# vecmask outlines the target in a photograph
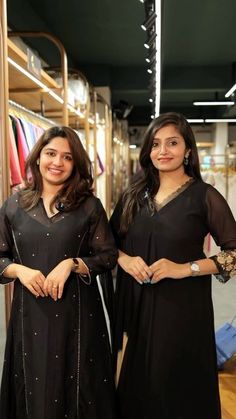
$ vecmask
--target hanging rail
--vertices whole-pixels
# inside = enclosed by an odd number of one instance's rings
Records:
[[[55,122],[54,122],[49,119],[42,116],[41,115],[29,110],[21,105],[11,100],[9,100],[9,106],[11,111],[11,108],[16,108],[14,109],[18,110],[23,113],[31,116],[38,120],[42,121],[47,125],[55,125]]]

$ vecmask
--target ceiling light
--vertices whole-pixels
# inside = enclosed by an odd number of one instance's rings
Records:
[[[197,101],[192,103],[194,104],[192,105],[199,106],[230,106],[234,105],[234,101]]]
[[[232,87],[225,95],[225,97],[227,97],[231,96],[236,89],[236,82]]]
[[[216,122],[223,123],[232,123],[230,122],[236,123],[236,119],[205,119],[205,122],[208,123],[218,123]]]
[[[186,120],[190,123],[204,123],[204,119],[188,119]]]
[[[151,27],[155,22],[156,17],[156,13],[154,12],[150,14],[150,15],[141,26],[141,27],[144,31],[148,31],[146,30]]]
[[[188,119],[186,120],[190,123],[236,123],[236,119]]]

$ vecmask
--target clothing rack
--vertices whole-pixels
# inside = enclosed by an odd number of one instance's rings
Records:
[[[12,113],[16,116],[20,117],[20,116],[24,115],[25,118],[31,122],[35,122],[38,126],[39,125],[39,121],[42,128],[48,128],[48,127],[56,125],[55,122],[42,116],[41,115],[34,112],[11,100],[9,100],[9,111],[10,115]]]

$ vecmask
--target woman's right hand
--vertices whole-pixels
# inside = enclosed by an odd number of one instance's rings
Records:
[[[140,284],[147,282],[149,282],[152,275],[152,272],[148,266],[140,256],[130,256],[119,250],[118,264],[120,265],[122,269],[130,275]]]
[[[27,267],[23,265],[12,263],[6,268],[4,272],[4,276],[14,278],[18,278],[20,281],[34,296],[39,297],[39,296],[44,297],[45,295],[44,290],[43,292],[43,287],[45,279],[44,275],[38,270],[32,269]]]

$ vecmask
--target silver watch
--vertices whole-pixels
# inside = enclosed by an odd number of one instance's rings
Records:
[[[200,273],[200,268],[197,262],[195,261],[191,262],[190,263],[190,267],[192,276],[198,276]]]

